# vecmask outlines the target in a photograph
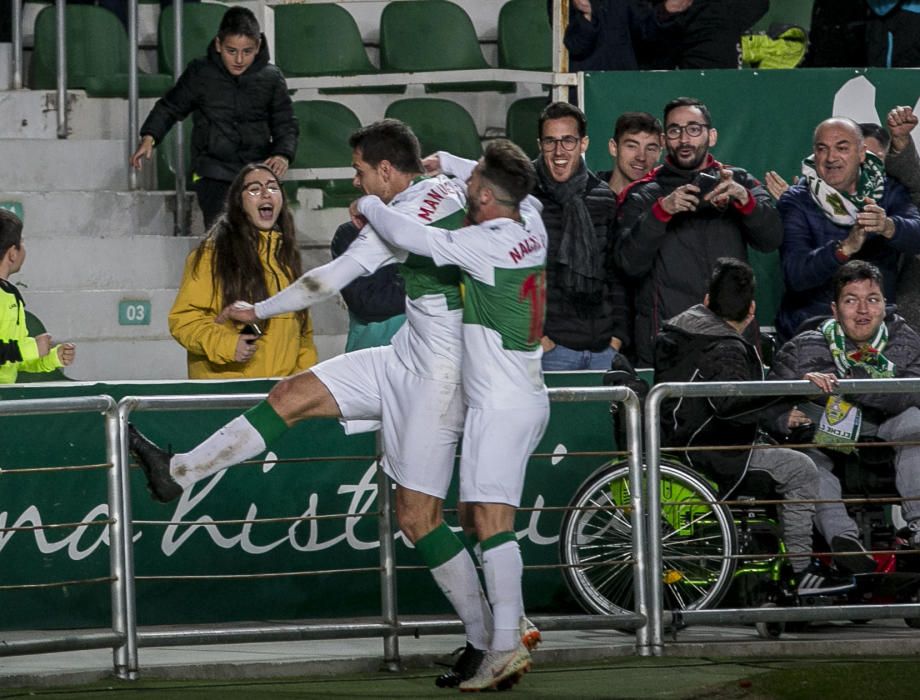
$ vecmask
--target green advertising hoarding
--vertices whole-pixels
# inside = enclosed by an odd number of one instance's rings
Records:
[[[920,69],[797,69],[793,70],[736,70],[590,73],[585,76],[583,104],[588,120],[589,147],[586,156],[589,167],[595,171],[611,169],[608,145],[617,116],[626,111],[646,111],[661,119],[664,105],[675,97],[690,96],[702,100],[710,109],[718,140],[711,153],[721,162],[744,168],[762,180],[766,171],[775,170],[789,182],[801,172],[801,161],[811,153],[813,130],[820,121],[831,116],[848,116],[856,121],[884,124],[888,110],[897,105],[917,106],[920,95]],[[763,254],[751,250],[751,260],[759,278],[757,318],[761,325],[772,326],[782,292],[782,279],[777,253]]]
[[[303,422],[280,439],[256,462],[235,467],[204,481],[177,502],[164,505],[151,501],[138,468],[130,469],[138,618],[141,625],[342,617],[378,614],[380,597],[374,434],[346,436],[334,419]],[[0,416],[0,528],[17,528],[0,531],[0,587],[108,576],[108,538],[104,527],[87,525],[107,518],[105,469],[101,466],[83,470],[24,472],[37,467],[100,465],[105,462],[103,423],[100,415]],[[553,404],[550,426],[530,466],[517,526],[526,565],[556,564],[560,511],[540,512],[539,508],[564,506],[580,482],[606,461],[613,444],[607,403],[565,403]],[[110,600],[107,585],[73,583],[61,588],[0,589],[0,629],[93,627],[108,625]],[[65,396],[109,396],[250,393],[267,392],[271,381],[239,382],[129,383],[57,385],[34,384],[0,387],[0,400]],[[152,438],[178,451],[187,450],[240,412],[202,407],[198,410],[136,412],[131,419]],[[445,613],[448,607],[425,569],[399,571],[399,609],[402,614]],[[528,608],[537,611],[573,609],[558,569],[528,570],[524,584]],[[548,378],[549,384],[600,386],[600,373],[565,373]],[[421,563],[400,534],[396,535],[397,566],[417,567]],[[345,568],[371,568],[365,573],[304,573]],[[28,528],[61,523],[84,524],[46,530]],[[446,504],[451,508],[457,495],[454,483]],[[299,516],[323,516],[320,520],[296,521]],[[262,576],[256,579],[239,579],[243,573]],[[269,519],[256,525],[241,521]]]

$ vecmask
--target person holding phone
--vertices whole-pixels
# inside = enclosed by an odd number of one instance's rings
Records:
[[[742,168],[723,165],[709,153],[718,140],[708,107],[696,98],[678,97],[664,107],[665,162],[626,190],[618,215],[618,235],[614,253],[617,264],[636,284],[634,344],[639,365],[652,366],[654,337],[664,322],[694,305],[705,295],[710,272],[719,257],[731,257],[747,262],[747,246],[767,253],[778,248],[782,240],[783,227],[772,198],[759,181]]]
[[[197,249],[189,255],[178,294],[169,315],[169,329],[173,336],[188,351],[188,374],[190,379],[227,379],[290,376],[312,366],[318,360],[307,310],[279,315],[257,324],[215,323],[220,310],[239,298],[253,303],[266,299],[292,283],[303,271],[292,218],[281,185],[272,170],[266,164],[249,164],[242,169],[230,186],[226,210]]]

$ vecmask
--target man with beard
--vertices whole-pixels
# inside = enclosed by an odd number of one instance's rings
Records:
[[[542,154],[533,162],[538,177],[534,195],[543,205],[542,217],[548,236],[546,283],[546,316],[542,340],[544,370],[606,370],[628,339],[628,309],[625,289],[611,263],[616,223],[616,196],[602,179],[587,168],[583,156],[588,146],[586,118],[581,110],[569,103],[557,102],[546,107],[539,120],[539,144]]]
[[[629,188],[618,215],[619,225],[615,251],[616,264],[637,283],[634,340],[638,360],[644,367],[652,364],[654,339],[663,321],[687,309],[704,296],[710,271],[719,257],[732,257],[746,261],[748,244],[763,253],[777,249],[782,239],[782,224],[771,197],[761,184],[744,169],[719,163],[709,152],[718,140],[708,108],[696,98],[680,97],[667,104],[664,109],[665,139],[667,155],[665,162]]]

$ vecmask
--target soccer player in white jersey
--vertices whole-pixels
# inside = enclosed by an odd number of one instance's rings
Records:
[[[471,555],[442,519],[442,503],[449,485],[464,414],[460,385],[462,352],[460,274],[456,268],[437,268],[430,259],[394,249],[381,241],[368,226],[342,256],[307,273],[273,297],[254,305],[240,301],[224,309],[218,320],[229,318],[245,323],[304,308],[331,295],[353,279],[398,260],[407,289],[406,322],[388,346],[362,350],[335,357],[274,385],[267,399],[238,417],[189,452],[171,455],[130,427],[129,444],[145,473],[152,495],[163,502],[177,498],[196,482],[258,454],[296,422],[313,417],[337,417],[349,422],[380,421],[383,440],[383,468],[396,483],[396,513],[400,528],[414,545],[465,625],[468,643],[479,649],[486,649],[493,621]],[[418,142],[411,130],[398,120],[384,120],[358,130],[350,139],[358,188],[406,214],[412,221],[447,228],[459,226],[464,220],[466,199],[462,183],[444,176],[423,177]],[[438,679],[440,685],[455,686],[463,678],[452,671]]]
[[[478,163],[439,153],[430,165],[467,183],[468,225],[456,230],[423,225],[371,195],[363,197],[351,207],[357,224],[366,219],[383,239],[404,250],[428,257],[441,266],[460,266],[465,290],[463,318],[463,394],[467,406],[460,471],[461,512],[471,514],[482,551],[483,571],[495,625],[488,649],[474,675],[460,683],[460,690],[484,690],[518,679],[530,666],[530,654],[520,637],[517,624],[523,613],[522,580],[523,565],[514,528],[515,509],[519,505],[528,458],[542,437],[550,412],[541,367],[541,338],[545,295],[546,234],[536,200],[528,196],[534,182],[534,168],[524,153],[508,140],[492,141]]]

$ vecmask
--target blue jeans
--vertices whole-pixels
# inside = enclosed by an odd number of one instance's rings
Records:
[[[573,350],[557,343],[553,349],[543,354],[542,365],[544,371],[598,370],[606,370],[610,369],[613,359],[618,352],[610,346],[599,352],[593,352],[585,350]]]

